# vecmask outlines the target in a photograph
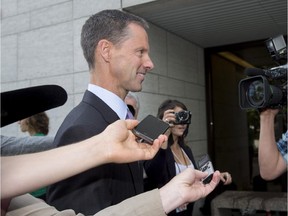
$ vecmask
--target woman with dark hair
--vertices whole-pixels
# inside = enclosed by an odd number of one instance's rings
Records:
[[[186,143],[185,138],[188,133],[189,125],[191,121],[191,113],[183,103],[177,100],[170,100],[170,99],[163,102],[159,107],[157,117],[170,124],[170,129],[168,132],[168,141],[162,145],[160,150],[152,160],[146,161],[144,162],[144,166],[147,177],[144,181],[145,183],[145,190],[149,190],[161,187],[173,178],[173,177],[182,172],[187,168],[198,169],[197,165],[195,162],[193,154],[190,148]],[[193,211],[193,203],[186,203],[170,213],[169,216],[173,215],[182,216],[191,216]],[[226,184],[230,184],[232,181],[231,175],[226,172],[221,174],[221,180]]]

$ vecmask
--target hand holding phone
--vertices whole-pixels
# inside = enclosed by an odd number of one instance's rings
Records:
[[[165,133],[169,127],[169,124],[151,115],[147,115],[132,131],[138,139],[138,142],[145,142],[152,145],[154,140],[158,138],[159,136],[160,135]]]
[[[208,174],[203,180],[202,178],[202,182],[205,184],[208,184],[212,179],[213,178],[214,170],[213,165],[208,154],[206,154],[200,158],[198,162],[198,166],[200,171],[204,172],[208,172]]]

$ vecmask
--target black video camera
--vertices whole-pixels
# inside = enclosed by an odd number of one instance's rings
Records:
[[[269,52],[273,60],[277,61],[278,64],[286,60],[286,64],[275,67],[269,69],[249,68],[245,69],[245,74],[250,77],[244,79],[239,82],[239,100],[241,109],[246,109],[253,108],[251,109],[276,108],[280,108],[287,105],[287,50],[285,41],[283,35],[277,37],[266,40],[266,45]]]
[[[175,122],[173,122],[174,125],[183,124],[190,124],[191,122],[192,113],[191,112],[187,110],[185,110],[175,113]]]

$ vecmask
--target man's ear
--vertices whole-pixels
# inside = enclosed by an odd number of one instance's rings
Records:
[[[112,46],[111,42],[110,42],[107,40],[103,39],[98,42],[98,47],[100,54],[105,61],[105,62],[109,62],[110,60],[110,56],[111,44]]]

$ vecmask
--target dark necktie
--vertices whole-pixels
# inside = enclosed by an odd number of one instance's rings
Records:
[[[133,115],[129,109],[127,107],[127,112],[126,119],[135,119]],[[141,162],[139,161],[137,161],[138,165],[138,170],[139,168],[140,172],[142,172],[142,168],[143,169],[141,165]]]
[[[127,112],[126,119],[134,119],[134,117],[129,109],[127,109]]]

